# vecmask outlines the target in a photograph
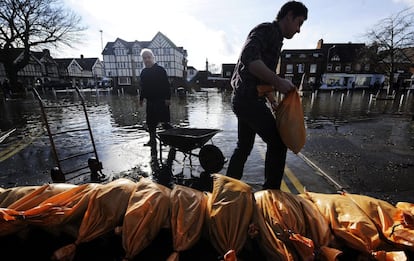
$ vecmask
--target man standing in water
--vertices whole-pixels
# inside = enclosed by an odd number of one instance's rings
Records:
[[[233,89],[232,106],[238,120],[238,141],[228,166],[227,175],[241,180],[245,163],[253,147],[256,133],[258,134],[267,145],[265,160],[265,176],[264,189],[279,189],[283,178],[286,158],[287,148],[282,141],[276,126],[276,121],[266,103],[265,97],[258,97],[257,86],[262,84],[271,85],[277,92],[288,93],[296,88],[291,81],[281,78],[275,73],[279,58],[284,38],[291,39],[300,29],[307,17],[308,10],[306,6],[300,2],[294,1],[289,1],[282,6],[274,22],[261,23],[251,30],[244,45],[232,76],[231,83]]]
[[[145,67],[140,74],[140,84],[141,88],[140,97],[140,105],[142,106],[144,98],[146,101],[146,120],[150,137],[148,143],[144,144],[146,146],[156,147],[156,128],[159,123],[162,123],[163,128],[170,128],[170,108],[169,110],[171,94],[170,85],[167,74],[164,68],[160,66],[155,62],[155,58],[153,52],[149,49],[143,49],[141,52],[141,56]]]

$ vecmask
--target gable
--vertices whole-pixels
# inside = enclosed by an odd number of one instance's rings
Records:
[[[68,70],[71,71],[70,69],[73,69],[72,73],[73,72],[80,72],[82,71],[82,67],[79,65],[75,59],[73,59],[70,63],[68,67]]]
[[[166,36],[159,32],[154,36],[154,37],[148,47],[151,48],[176,48],[175,44],[171,42],[171,40],[166,37]]]
[[[124,41],[122,41],[118,38],[115,42],[113,46],[115,48],[126,48],[126,47],[123,42]]]
[[[143,48],[139,41],[134,41],[132,45],[132,48],[141,49]]]

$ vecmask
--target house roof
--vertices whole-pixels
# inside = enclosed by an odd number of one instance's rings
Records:
[[[12,60],[10,61],[15,61],[19,59],[20,59],[23,54],[24,48],[11,48],[13,49],[9,50],[6,52],[5,53],[3,49],[0,49],[0,62],[6,61],[8,59]],[[37,52],[30,51],[30,53],[31,59],[35,60],[40,63],[40,59]],[[8,56],[10,57],[6,57],[6,53]]]
[[[322,47],[323,51],[324,49],[324,53],[330,52],[329,56],[332,57],[336,55],[340,56],[341,62],[350,62],[354,61],[357,57],[360,49],[365,47],[365,43],[330,43],[328,44],[323,44]]]
[[[92,69],[95,64],[99,59],[97,58],[75,58],[76,62],[85,70],[92,71]]]
[[[59,67],[66,68],[69,66],[74,59],[75,58],[56,58],[54,59],[56,63],[57,63]]]
[[[120,43],[130,52],[128,53],[132,53],[132,49],[135,45],[140,44],[138,45],[142,48],[148,48],[155,39],[160,36],[164,38],[168,43],[170,46],[178,50],[185,55],[187,55],[187,54],[186,50],[182,47],[178,47],[166,36],[160,32],[156,32],[158,33],[153,37],[151,41],[141,41],[135,40],[130,42],[124,40],[120,38],[115,38],[117,39],[113,42],[107,42],[103,51],[102,52],[103,55],[113,55],[114,53],[114,47],[115,43]]]
[[[411,47],[403,49],[403,51],[406,56],[411,62],[413,65],[414,67],[414,47]]]

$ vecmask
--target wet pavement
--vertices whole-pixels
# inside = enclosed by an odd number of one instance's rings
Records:
[[[301,193],[305,190],[324,193],[334,193],[339,190],[344,190],[354,193],[371,195],[391,202],[402,201],[414,202],[414,125],[412,119],[414,112],[414,100],[412,92],[405,92],[392,100],[373,99],[371,94],[364,91],[346,92],[335,92],[303,93],[303,102],[307,127],[307,144],[298,156],[289,151],[282,190]],[[145,129],[145,117],[144,108],[139,106],[137,95],[119,94],[111,94],[107,92],[91,92],[85,94],[89,121],[91,125],[98,155],[103,167],[102,171],[110,180],[120,177],[135,178],[139,175],[152,175],[151,148],[142,146],[149,139]],[[0,125],[2,132],[15,127],[16,131],[0,144],[0,187],[35,185],[51,182],[50,169],[56,165],[42,118],[39,104],[29,93],[27,99],[1,102]],[[182,127],[211,128],[223,130],[207,142],[218,146],[226,158],[230,158],[236,142],[237,128],[236,118],[231,110],[229,93],[221,93],[214,89],[192,94],[185,98],[173,97],[171,112],[172,124]],[[258,137],[254,148],[246,164],[243,180],[257,190],[261,188],[263,180],[265,145]],[[50,124],[60,131],[83,124],[85,118],[81,109],[61,107],[50,113]],[[88,133],[68,133],[55,142],[61,157],[65,157],[74,152],[89,150],[90,142]],[[191,157],[191,169],[189,159],[178,153],[173,168],[174,175],[183,171],[182,163],[186,164],[184,175],[188,178],[190,168],[194,177],[203,171],[197,157]],[[60,92],[56,93],[41,93],[47,102],[62,104],[66,102],[75,102],[79,100],[73,93]],[[70,181],[72,183],[90,182],[90,175],[83,175]],[[162,154],[166,157],[168,150],[166,145]],[[85,164],[88,158],[76,161]],[[225,174],[227,163],[220,172]],[[71,167],[76,163],[71,162],[67,164]]]

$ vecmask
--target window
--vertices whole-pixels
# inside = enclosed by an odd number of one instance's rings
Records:
[[[349,64],[348,63],[345,67],[345,71],[348,72],[352,71],[351,70],[351,65]]]
[[[122,55],[126,55],[126,50],[125,49],[117,48],[115,50],[115,55],[119,56]]]
[[[293,64],[287,64],[286,67],[286,73],[293,73]]]
[[[334,55],[331,59],[331,61],[340,61],[340,57],[338,55]]]
[[[306,58],[306,54],[301,54],[300,53],[299,58]]]
[[[304,73],[305,66],[303,65],[305,64],[299,64],[297,65],[298,69],[298,73]]]
[[[286,53],[285,58],[291,58],[291,54],[290,53]]]
[[[117,78],[119,79],[118,81],[119,85],[129,85],[131,81],[130,78],[131,77],[121,77]]]
[[[319,53],[313,53],[313,57],[318,58],[319,57]]]
[[[365,71],[369,71],[370,69],[370,64],[365,64],[364,69]]]
[[[314,84],[316,82],[316,78],[314,77],[309,77],[308,82],[310,84]]]
[[[361,69],[361,63],[360,65],[359,63],[355,65],[355,71],[360,71]]]
[[[332,71],[332,66],[333,68],[332,64],[329,63],[327,66],[327,71]]]
[[[316,73],[317,69],[317,64],[311,64],[310,67],[310,73]]]
[[[337,72],[341,71],[341,65],[336,65],[335,68],[336,73]]]

